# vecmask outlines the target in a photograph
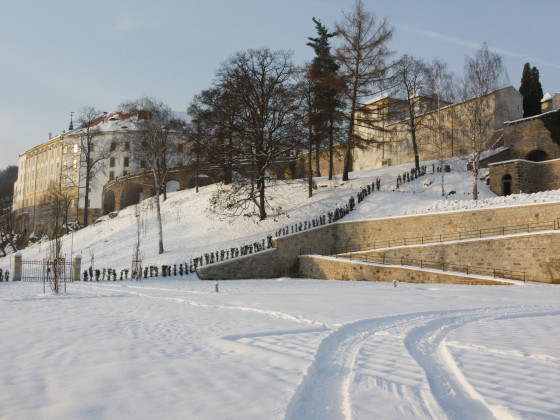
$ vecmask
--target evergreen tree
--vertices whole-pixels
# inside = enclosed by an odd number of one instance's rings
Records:
[[[519,91],[523,97],[523,117],[525,118],[541,114],[541,100],[543,96],[542,87],[539,78],[539,70],[535,67],[531,67],[527,61],[524,66]]]
[[[311,63],[308,76],[312,80],[316,103],[316,112],[313,123],[315,127],[316,141],[316,148],[317,156],[319,153],[322,138],[328,138],[329,162],[329,179],[333,178],[333,152],[336,129],[341,118],[340,111],[342,104],[340,97],[344,84],[342,79],[338,74],[340,66],[336,63],[335,59],[331,53],[330,38],[336,36],[336,33],[332,33],[318,20],[313,17],[313,22],[315,23],[318,37],[309,37],[307,45],[313,48],[316,54]],[[320,168],[317,166],[317,174]]]

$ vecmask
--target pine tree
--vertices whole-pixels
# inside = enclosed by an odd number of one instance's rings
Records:
[[[330,38],[336,36],[336,33],[332,33],[318,20],[314,18],[312,19],[316,26],[318,37],[309,37],[307,45],[313,48],[316,55],[313,59],[309,69],[309,78],[312,80],[316,103],[316,112],[312,123],[315,127],[316,141],[316,152],[318,157],[322,138],[328,138],[329,162],[329,179],[332,179],[333,175],[334,160],[333,153],[335,134],[337,126],[341,117],[340,112],[342,105],[340,97],[344,83],[342,79],[338,74],[340,66],[336,62],[334,57],[331,53]],[[318,161],[316,171],[319,176],[319,168]]]
[[[542,87],[539,78],[539,70],[535,67],[531,67],[527,61],[524,66],[519,91],[523,97],[523,117],[525,118],[541,114],[541,100],[543,96]]]

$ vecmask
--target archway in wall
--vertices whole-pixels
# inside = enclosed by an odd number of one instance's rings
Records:
[[[199,174],[198,177],[198,186],[201,187],[209,185],[214,183],[214,181],[210,176],[203,174]],[[196,177],[192,177],[188,182],[187,184],[187,188],[193,188],[195,187],[195,183]]]
[[[511,183],[512,179],[511,175],[507,174],[502,177],[502,192],[504,196],[507,196],[511,194]]]
[[[180,187],[180,185],[178,181],[174,180],[169,180],[166,184],[166,192],[168,193],[172,192],[179,191]]]
[[[120,210],[131,205],[138,204],[140,201],[140,197],[143,196],[143,191],[141,186],[137,184],[132,183],[128,183],[128,184],[124,186],[121,196],[120,203]]]
[[[548,156],[546,152],[542,150],[533,150],[528,154],[526,159],[530,161],[537,162],[541,162],[547,160],[548,160]]]
[[[111,190],[107,190],[104,197],[103,204],[103,214],[105,215],[115,211],[115,195],[113,191]]]
[[[290,180],[294,179],[293,171],[292,167],[287,167],[284,172],[284,179],[286,180]]]

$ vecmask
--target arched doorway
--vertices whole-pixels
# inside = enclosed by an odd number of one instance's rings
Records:
[[[103,214],[105,215],[115,211],[115,195],[113,191],[111,190],[107,190],[104,197],[103,204]]]
[[[123,189],[120,200],[120,210],[131,205],[138,204],[140,201],[140,197],[143,191],[141,186],[137,184],[132,183],[128,183]]]
[[[174,180],[169,180],[166,184],[166,192],[169,193],[179,191],[180,187],[180,185],[178,181]]]
[[[504,196],[507,196],[511,194],[511,183],[512,179],[511,175],[507,174],[502,177],[502,192]]]
[[[546,152],[542,150],[536,150],[532,151],[528,154],[526,159],[530,161],[537,162],[541,162],[547,160],[548,160],[548,156]]]
[[[214,181],[210,176],[203,174],[199,174],[198,177],[198,186],[201,187],[209,185],[214,183]],[[196,176],[194,176],[188,181],[187,186],[187,188],[194,188],[196,185]]]

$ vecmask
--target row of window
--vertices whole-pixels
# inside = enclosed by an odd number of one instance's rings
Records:
[[[123,160],[123,166],[125,167],[129,167],[130,162],[130,158],[127,156],[125,156]],[[111,157],[110,159],[109,166],[112,168],[116,166],[116,159],[115,157]]]

